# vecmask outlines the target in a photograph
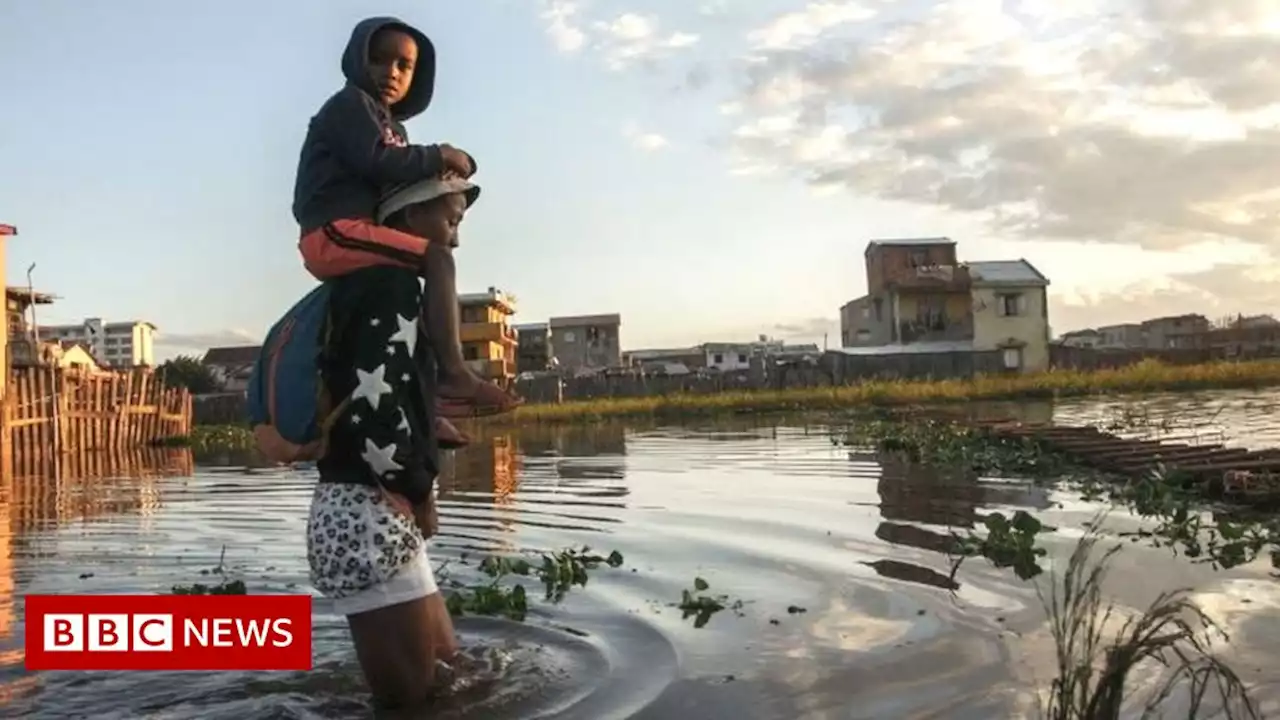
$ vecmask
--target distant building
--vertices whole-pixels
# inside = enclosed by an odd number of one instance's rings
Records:
[[[517,355],[517,373],[547,371],[551,366],[551,361],[554,356],[553,348],[550,342],[550,335],[548,322],[518,324],[513,326],[516,334],[518,344]]]
[[[1145,348],[1158,350],[1195,347],[1196,343],[1194,337],[1208,332],[1211,328],[1211,322],[1202,314],[1187,314],[1185,315],[1161,317],[1145,321],[1141,324],[1145,340]]]
[[[459,295],[461,321],[460,334],[465,358],[475,371],[487,379],[503,382],[510,382],[517,374],[517,352],[518,342],[515,330],[509,325],[508,318],[516,312],[514,297],[491,286],[486,292]]]
[[[211,348],[206,352],[201,362],[209,371],[221,390],[225,392],[242,392],[246,390],[254,366],[261,352],[261,346],[234,346]]]
[[[701,346],[690,347],[629,350],[622,353],[622,364],[629,367],[636,367],[646,372],[674,374],[684,374],[705,367],[707,358]]]
[[[58,349],[54,358],[57,366],[65,369],[72,368],[93,372],[104,370],[103,364],[94,357],[90,349],[81,342],[71,341],[63,341],[57,345]]]
[[[866,357],[905,358],[921,354],[904,348],[923,344],[936,349],[934,354],[951,355],[962,352],[1000,353],[1004,369],[1029,372],[1048,368],[1049,330],[1046,299],[1048,279],[1026,260],[959,262],[954,241],[944,237],[872,240],[864,252],[868,293],[841,306],[841,347],[883,349]]]
[[[1100,333],[1096,330],[1092,329],[1084,329],[1073,331],[1063,334],[1057,341],[1057,343],[1067,347],[1094,348],[1098,347],[1102,340]]]
[[[41,339],[49,341],[81,341],[91,350],[93,355],[114,368],[124,368],[155,365],[154,339],[157,329],[154,324],[144,321],[133,321],[106,323],[100,318],[87,318],[83,323],[77,324],[49,326],[39,326],[38,331]]]
[[[1094,347],[1108,349],[1138,349],[1146,347],[1146,335],[1141,323],[1127,323],[1101,327],[1097,328],[1098,342]]]
[[[751,368],[751,359],[755,353],[752,345],[748,343],[730,343],[715,342],[703,344],[702,349],[705,359],[705,367],[728,372],[747,370]]]
[[[967,265],[971,280],[973,344],[974,351],[1000,350],[1004,369],[1035,373],[1049,368],[1049,334],[1047,300],[1048,279],[1026,260],[973,262]]]
[[[549,322],[550,341],[560,368],[568,370],[595,369],[614,367],[622,365],[620,341],[620,314],[602,314],[594,315],[551,318]]]
[[[29,316],[32,307],[38,305],[48,305],[54,303],[55,297],[46,293],[34,292],[26,288],[10,286],[6,288],[6,307],[9,361],[15,367],[29,366],[37,363],[40,358],[39,344],[35,339]]]

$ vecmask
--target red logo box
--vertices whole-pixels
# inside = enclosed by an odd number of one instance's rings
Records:
[[[25,650],[27,670],[310,670],[312,666],[312,598],[308,595],[193,596],[187,595],[30,595],[25,597]]]

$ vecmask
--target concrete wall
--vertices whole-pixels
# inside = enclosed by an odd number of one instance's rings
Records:
[[[1033,286],[1021,287],[999,286],[995,287],[976,287],[972,290],[974,326],[974,348],[983,351],[1002,351],[1007,348],[1021,347],[1021,370],[1025,372],[1043,371],[1049,367],[1047,301],[1045,288]],[[1006,315],[1006,296],[1015,298],[1016,314]]]
[[[972,351],[937,353],[917,353],[857,355],[834,351],[824,354],[822,363],[832,375],[833,382],[837,384],[848,384],[867,379],[935,379],[971,377],[976,374],[1002,373],[1001,355],[999,351],[976,352]]]
[[[841,347],[857,347],[886,345],[892,341],[891,324],[891,309],[884,298],[867,295],[853,300],[841,307]]]
[[[956,245],[948,243],[936,243],[934,244],[872,245],[865,254],[868,294],[873,295],[881,294],[893,283],[914,282],[918,280],[917,266],[957,266]],[[956,278],[956,282],[967,283],[967,275],[963,280]]]
[[[562,369],[614,367],[621,365],[621,353],[619,336],[620,325],[562,326],[551,328],[551,345]]]

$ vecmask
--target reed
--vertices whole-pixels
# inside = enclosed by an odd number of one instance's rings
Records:
[[[927,380],[871,380],[845,386],[640,397],[610,398],[526,405],[509,414],[485,422],[508,424],[571,422],[590,422],[609,417],[681,417],[724,414],[757,414],[833,410],[862,406],[953,403],[981,400],[1015,400],[1216,389],[1255,388],[1280,385],[1280,361],[1218,362],[1193,365],[1170,365],[1149,359],[1126,367],[1094,371],[1056,370],[1026,375],[990,375],[961,379]]]
[[[1058,671],[1040,711],[1045,720],[1118,720],[1128,710],[1137,710],[1129,715],[1144,718],[1171,717],[1168,705],[1183,700],[1187,720],[1206,716],[1255,720],[1261,715],[1243,680],[1214,652],[1214,646],[1230,643],[1226,633],[1191,600],[1188,589],[1161,592],[1145,611],[1127,618],[1117,632],[1111,633],[1112,620],[1119,620],[1123,612],[1103,597],[1103,587],[1112,559],[1121,545],[1096,553],[1102,516],[1098,516],[1078,543],[1062,576],[1052,573],[1048,590],[1039,589],[1055,645]],[[1144,666],[1164,669],[1164,677],[1150,693],[1135,698],[1135,671]]]

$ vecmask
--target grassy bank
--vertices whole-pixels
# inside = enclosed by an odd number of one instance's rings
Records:
[[[995,376],[927,381],[907,381],[875,380],[849,386],[604,399],[565,402],[561,404],[532,404],[486,422],[506,424],[567,422],[590,422],[609,417],[682,417],[727,414],[756,414],[845,409],[856,406],[926,404],[995,400],[1038,399],[1140,393],[1280,386],[1280,361],[1226,362],[1178,366],[1145,361],[1124,368],[1088,372],[1061,370],[1029,375]]]

